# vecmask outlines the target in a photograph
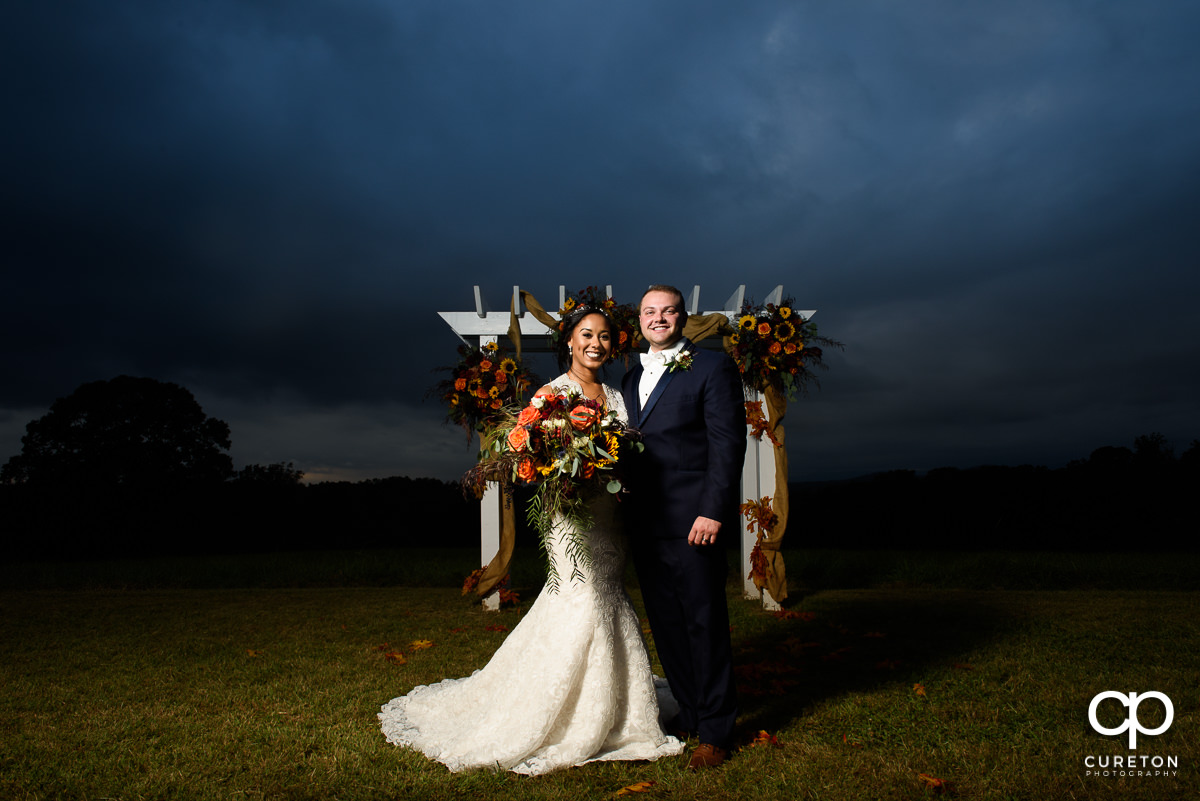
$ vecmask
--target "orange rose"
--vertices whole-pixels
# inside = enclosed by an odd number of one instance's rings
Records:
[[[586,406],[580,405],[573,408],[570,413],[570,423],[573,428],[580,431],[584,430],[591,426],[597,418],[597,414],[595,410]]]
[[[515,451],[521,451],[528,450],[529,444],[529,430],[523,426],[518,426],[510,432],[507,438],[510,447]]]
[[[480,387],[475,393],[478,398],[485,399],[489,398],[489,393],[487,389]]]
[[[524,457],[518,462],[516,470],[518,479],[527,482],[531,482],[536,478],[537,472],[533,459],[528,457]]]
[[[455,380],[454,387],[456,391],[462,391],[466,389],[467,384],[467,380],[464,378],[459,378]]]
[[[497,385],[507,385],[508,377],[506,373],[502,371],[497,371],[495,375],[495,381]]]
[[[527,426],[540,418],[540,411],[532,406],[526,406],[520,413],[517,420],[518,426]]]
[[[789,343],[784,346],[784,352],[790,355],[796,353],[797,349],[796,345],[793,343]]]
[[[768,349],[771,354],[779,354],[783,349],[782,345],[778,342],[772,342]]]
[[[479,363],[480,369],[487,371],[492,368],[493,364],[490,360],[485,359]]]
[[[500,410],[503,406],[503,402],[499,398],[495,398],[491,401],[490,405],[493,410]]]
[[[761,336],[765,336],[769,334],[771,330],[770,324],[766,322],[763,322],[758,325],[758,334]]]

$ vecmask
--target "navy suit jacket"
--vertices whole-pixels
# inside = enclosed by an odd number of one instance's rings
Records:
[[[723,534],[737,527],[741,476],[746,446],[744,394],[739,373],[732,359],[723,352],[700,350],[688,341],[683,348],[692,354],[691,368],[664,373],[644,408],[640,408],[638,386],[643,371],[640,363],[622,379],[622,390],[632,426],[642,433],[645,450],[629,465],[630,534],[686,538],[697,515],[721,521]]]

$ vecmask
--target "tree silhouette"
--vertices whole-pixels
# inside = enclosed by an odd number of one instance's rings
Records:
[[[296,468],[292,462],[280,462],[267,465],[257,464],[248,464],[235,475],[235,481],[262,486],[284,486],[288,487],[300,485],[306,473]]]
[[[233,475],[232,460],[226,452],[230,447],[230,430],[226,422],[206,416],[190,392],[177,384],[121,375],[111,380],[83,384],[70,395],[55,401],[47,415],[28,423],[21,453],[11,458],[0,471],[2,483],[61,489],[114,486],[132,489],[152,489],[175,486],[217,484]]]

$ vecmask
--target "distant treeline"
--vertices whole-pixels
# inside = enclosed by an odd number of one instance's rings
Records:
[[[1032,466],[983,466],[969,469],[939,468],[920,476],[913,471],[892,471],[849,481],[792,485],[787,541],[794,547],[1002,550],[1123,551],[1196,550],[1196,500],[1200,477],[1200,449],[1195,442],[1178,460],[1158,434],[1138,438],[1135,449],[1106,447],[1060,469]]]
[[[892,471],[847,481],[792,484],[787,542],[791,547],[859,549],[1047,550],[1098,551],[1195,550],[1195,491],[1200,481],[1200,450],[1195,443],[1179,459],[1154,434],[1138,448],[1102,448],[1065,468],[985,466],[968,469],[940,468],[919,476],[915,471]],[[0,485],[0,519],[9,558],[87,559],[164,554],[193,554],[410,547],[476,547],[479,542],[479,502],[464,497],[458,484],[429,478],[396,477],[355,482],[299,483],[299,472],[275,465],[244,470],[234,479],[216,485],[164,486],[153,491],[110,485],[69,489],[27,485]],[[518,544],[536,541],[522,524]]]
[[[235,480],[215,485],[173,486],[154,491],[122,486],[75,487],[71,490],[0,484],[0,519],[9,555],[28,558],[81,559],[168,554],[195,554],[426,546],[449,547],[479,543],[479,502],[464,498],[458,485],[429,478],[394,477],[356,482],[329,482],[314,484]]]

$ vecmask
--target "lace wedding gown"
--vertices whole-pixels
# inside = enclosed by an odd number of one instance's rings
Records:
[[[414,748],[456,772],[476,768],[504,769],[524,774],[540,774],[597,760],[651,760],[683,752],[683,743],[664,733],[659,718],[668,719],[679,710],[663,681],[652,674],[639,622],[624,589],[625,551],[616,523],[615,498],[604,494],[592,504],[594,525],[588,533],[592,561],[582,577],[571,578],[574,565],[566,554],[562,529],[556,528],[550,552],[560,579],[557,592],[544,590],[485,667],[468,677],[420,687],[383,705],[379,718],[388,743]],[[620,390],[605,386],[607,407],[628,421]],[[579,386],[562,375],[550,384],[558,391]]]

